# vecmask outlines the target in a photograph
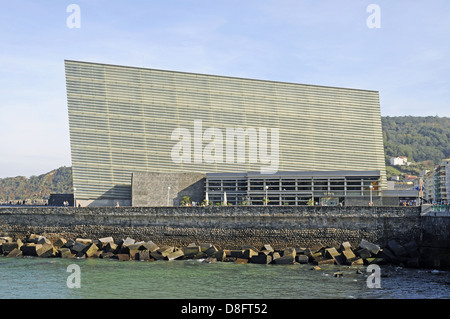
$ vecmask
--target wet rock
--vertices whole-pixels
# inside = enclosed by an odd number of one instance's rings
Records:
[[[390,240],[387,245],[388,248],[398,257],[407,257],[408,255],[406,250],[404,247],[394,240]]]
[[[112,258],[118,259],[120,261],[129,261],[130,259],[130,255],[126,254],[117,254]]]
[[[202,262],[209,263],[213,263],[217,262],[217,259],[213,257],[209,257],[207,258]]]
[[[235,263],[240,264],[246,264],[248,263],[248,259],[244,258],[236,258]]]
[[[411,257],[413,258],[408,258],[406,264],[407,267],[410,268],[419,268],[420,266],[419,257]]]
[[[419,257],[420,255],[419,251],[419,247],[416,241],[414,240],[403,245],[403,246],[407,252],[408,256],[411,257]]]
[[[371,253],[368,249],[364,248],[360,248],[356,250],[355,254],[361,258],[366,259],[371,257]]]
[[[335,277],[339,277],[337,278],[343,277],[343,273],[341,272],[336,272],[332,275]]]

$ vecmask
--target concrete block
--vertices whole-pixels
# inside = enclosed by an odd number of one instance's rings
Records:
[[[36,243],[39,244],[52,244],[50,240],[43,236],[39,236]]]
[[[230,257],[240,258],[244,258],[243,255],[244,250],[230,250]]]
[[[59,238],[58,238],[54,244],[55,247],[60,248],[64,246],[65,244],[66,246],[67,240],[61,237]]]
[[[205,251],[205,253],[208,255],[206,256],[210,256],[210,257],[214,255],[218,250],[213,244],[212,246]]]
[[[183,250],[184,255],[188,258],[194,258],[195,255],[199,254],[201,250],[199,246],[186,246],[188,247],[184,247]]]
[[[137,254],[137,260],[142,261],[143,261],[147,260],[151,258],[150,255],[150,251],[148,250],[139,250]]]
[[[252,250],[254,249],[248,248],[250,249],[244,249],[244,251],[242,255],[242,258],[249,259],[254,256],[258,255],[258,251]]]
[[[165,246],[167,245],[163,246],[159,249],[157,251],[164,257],[169,254],[173,252],[174,252],[174,248],[176,247],[172,246]]]
[[[356,256],[351,249],[345,249],[347,250],[343,250],[340,255],[344,262],[348,264],[352,264],[350,263],[358,258]]]
[[[360,248],[355,251],[355,254],[361,258],[366,259],[371,257],[372,256],[371,253],[368,249],[364,248]]]
[[[126,239],[121,241],[121,245],[123,246],[123,245],[127,246],[125,245],[130,245],[135,244],[135,239],[134,239],[127,237]]]
[[[259,250],[261,250],[274,251],[274,249],[270,246],[272,245],[266,244]]]
[[[18,248],[15,248],[7,254],[6,257],[17,257],[22,255],[22,251]]]
[[[24,256],[38,256],[37,253],[37,252],[42,246],[41,244],[29,243],[25,243],[21,248],[22,252]]]
[[[309,259],[308,256],[304,255],[296,255],[296,261],[301,264],[307,264]]]
[[[217,259],[215,260],[222,262],[226,258],[226,254],[225,251],[221,250],[220,250],[215,253],[214,253],[213,257]]]
[[[350,263],[351,266],[355,266],[364,265],[364,260],[362,258],[358,258],[354,260]]]
[[[208,249],[212,247],[212,244],[210,243],[200,243],[199,248],[200,246],[200,251],[202,252],[206,252]]]
[[[385,259],[381,258],[373,257],[371,257],[364,260],[364,264],[368,265],[373,264],[381,265],[386,263]]]
[[[153,259],[158,260],[163,260],[166,258],[158,251],[152,251],[154,252],[150,252],[150,255]]]
[[[1,245],[2,248],[1,248],[3,255],[7,255],[12,251],[15,249],[21,249],[19,248],[23,245],[18,246],[20,245],[16,242],[6,242]]]
[[[37,256],[43,258],[55,257],[57,251],[52,244],[42,244],[42,245],[37,251]]]
[[[263,254],[259,254],[255,256],[252,256],[250,260],[251,263],[260,264],[270,264],[272,261],[272,256],[270,255]]]
[[[89,248],[85,251],[86,255],[86,257],[97,257],[99,256],[95,255],[96,253],[99,249],[96,244],[93,243],[93,244],[89,246]]]
[[[277,252],[272,252],[268,255],[272,256],[272,261],[273,261],[281,257],[279,253]]]
[[[282,256],[286,256],[290,255],[294,257],[294,259],[296,255],[296,251],[295,248],[291,247],[289,247],[282,250]]]
[[[83,252],[88,249],[88,246],[82,242],[76,241],[72,247],[71,246],[72,253],[74,253],[76,254],[80,252]]]
[[[348,242],[343,242],[340,247],[340,250],[341,252],[345,250],[351,249],[351,245],[350,242],[346,241]]]
[[[240,264],[247,264],[249,260],[245,258],[236,258],[235,263]]]
[[[136,249],[130,249],[129,251],[130,259],[135,260],[139,260],[139,254],[140,250]]]
[[[81,243],[87,246],[93,243],[92,239],[80,238],[76,238],[75,242]]]
[[[313,261],[312,259],[312,264],[316,265],[331,264],[335,264],[335,260],[332,258],[328,258],[321,256],[317,256],[319,257],[314,257]]]
[[[333,258],[334,256],[338,256],[340,255],[338,251],[333,247],[329,248],[326,248],[324,252],[324,256],[327,258]]]
[[[71,252],[70,248],[60,248],[59,250],[59,254],[61,258],[73,258],[76,256]]]
[[[294,264],[295,260],[295,257],[292,255],[285,255],[281,257],[274,260],[274,263],[277,264]]]
[[[184,257],[184,253],[183,250],[179,249],[178,249],[173,252],[166,255],[165,258],[167,260],[173,260],[180,259]]]
[[[107,252],[111,252],[113,253],[118,251],[119,249],[117,244],[113,243],[105,243],[107,244],[103,247],[102,248],[103,251]]]
[[[149,241],[145,243],[142,243],[140,248],[138,249],[145,250],[149,250],[151,252],[156,251],[161,248],[152,241]]]
[[[98,239],[98,243],[97,245],[99,249],[103,249],[108,243],[110,243],[114,244],[114,240],[113,237],[102,237],[104,238],[100,238]]]
[[[367,249],[371,254],[376,255],[380,250],[380,246],[379,246],[364,239],[362,239],[359,245],[360,248]]]
[[[61,247],[67,248],[71,248],[75,243],[76,242],[72,239],[68,239],[67,242]]]

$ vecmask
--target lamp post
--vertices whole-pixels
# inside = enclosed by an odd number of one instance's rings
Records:
[[[168,185],[168,189],[167,202],[167,206],[170,206],[170,191],[171,187],[169,186]]]
[[[268,190],[269,186],[265,186],[265,203],[264,201],[265,205],[266,206],[267,206],[268,198]]]
[[[373,206],[372,199],[372,193],[373,185],[371,185],[369,186],[370,192],[370,206]]]

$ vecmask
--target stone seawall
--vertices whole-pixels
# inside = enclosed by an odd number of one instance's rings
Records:
[[[193,242],[209,242],[222,249],[236,249],[246,245],[261,246],[268,243],[277,249],[292,246],[318,247],[325,246],[339,246],[343,241],[348,241],[356,247],[362,239],[382,245],[393,239],[403,243],[413,240],[421,241],[421,228],[420,207],[319,207],[299,206],[295,207],[267,206],[232,206],[230,207],[120,207],[46,208],[0,208],[0,232],[19,237],[25,236],[31,233],[44,234],[58,233],[71,238],[97,238],[111,236],[117,240],[128,237],[144,241],[151,240],[161,245],[185,246]]]

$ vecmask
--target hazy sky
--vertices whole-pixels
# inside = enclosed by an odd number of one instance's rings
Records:
[[[415,1],[313,0],[306,1],[262,0],[224,0],[81,1],[36,1],[0,1],[0,177],[40,175],[58,167],[71,165],[68,119],[64,71],[64,59],[68,59],[181,71],[311,84],[379,90],[382,115],[450,116],[450,0]],[[66,20],[74,12],[66,12],[69,4],[77,4],[80,9],[80,28],[69,28]],[[374,11],[366,12],[369,4],[376,4],[380,9],[380,20],[372,20]],[[367,21],[368,17],[373,22],[379,21],[381,28],[368,28]]]

